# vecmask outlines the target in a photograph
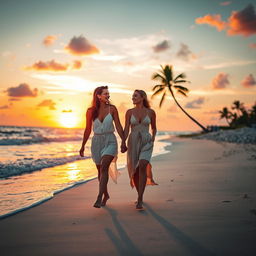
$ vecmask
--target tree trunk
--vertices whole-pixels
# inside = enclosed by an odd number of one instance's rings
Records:
[[[186,112],[178,102],[175,97],[172,91],[172,90],[169,91],[171,92],[173,99],[174,97],[174,99],[176,103],[183,112],[193,121],[201,128],[202,128],[204,132],[209,132],[209,130],[202,125],[191,116]]]
[[[227,117],[226,116],[226,120],[229,126],[231,126],[231,122],[229,122]]]

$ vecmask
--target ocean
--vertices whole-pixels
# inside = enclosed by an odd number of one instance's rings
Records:
[[[57,193],[81,183],[88,182],[97,177],[97,170],[91,158],[90,153],[91,139],[89,138],[85,148],[85,158],[80,158],[79,152],[83,136],[83,129],[32,127],[0,126],[0,218],[2,218],[23,210],[50,199]],[[158,132],[156,138],[154,146],[153,156],[166,153],[166,147],[171,143],[164,140],[177,133],[171,132]],[[118,169],[125,167],[126,161],[126,155],[119,152],[117,164]],[[121,139],[117,136],[119,144]]]

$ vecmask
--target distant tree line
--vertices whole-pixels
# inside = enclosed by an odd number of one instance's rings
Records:
[[[250,127],[255,127],[256,125],[256,101],[254,104],[251,108],[252,109],[246,109],[243,103],[238,100],[234,101],[231,107],[231,110],[228,109],[228,107],[222,107],[224,108],[220,111],[219,111],[221,119],[225,118],[230,128],[238,128],[247,126]]]

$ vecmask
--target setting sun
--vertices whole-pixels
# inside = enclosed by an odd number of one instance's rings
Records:
[[[59,121],[62,126],[66,128],[73,128],[77,126],[78,122],[78,120],[77,116],[76,116],[72,113],[62,113],[60,117]]]

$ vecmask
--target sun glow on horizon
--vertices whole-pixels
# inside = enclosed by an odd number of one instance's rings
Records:
[[[75,128],[78,124],[78,117],[75,115],[71,113],[62,113],[59,119],[60,124],[65,128]]]

